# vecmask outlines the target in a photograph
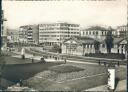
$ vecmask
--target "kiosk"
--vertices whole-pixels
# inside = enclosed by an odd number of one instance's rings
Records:
[[[109,65],[108,68],[108,83],[107,86],[108,84],[108,89],[112,91],[114,91],[115,87],[115,65],[111,64],[113,65]]]

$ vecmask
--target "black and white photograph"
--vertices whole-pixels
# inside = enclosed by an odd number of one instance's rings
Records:
[[[73,92],[84,91],[91,91],[120,92],[127,92],[127,76],[128,54],[128,0],[1,0],[1,15],[0,46],[0,91],[27,91],[25,92],[34,91],[59,91],[63,92],[69,91]]]

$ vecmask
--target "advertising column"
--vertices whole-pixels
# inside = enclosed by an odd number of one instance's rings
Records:
[[[110,90],[114,90],[115,88],[115,68],[113,67],[109,67],[108,70],[108,87]]]

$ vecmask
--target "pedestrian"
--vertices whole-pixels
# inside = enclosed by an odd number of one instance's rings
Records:
[[[41,62],[46,63],[43,56],[41,58]]]
[[[23,86],[23,82],[21,78],[19,83],[20,85],[21,88]]]
[[[106,62],[104,62],[105,67],[106,66]]]
[[[57,60],[57,57],[55,57],[55,60]]]
[[[32,56],[32,63],[34,63],[34,60]]]
[[[34,63],[34,55],[33,53],[32,59],[32,63]]]
[[[118,60],[118,67],[120,65]]]
[[[67,60],[66,62],[66,57],[64,60],[64,61],[66,65]]]
[[[100,64],[98,65],[101,65],[100,59],[98,63]]]

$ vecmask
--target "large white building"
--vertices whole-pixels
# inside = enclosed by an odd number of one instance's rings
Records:
[[[64,40],[69,38],[73,36],[78,36],[80,32],[79,31],[79,24],[74,24],[63,22],[58,22],[56,23],[51,23],[39,24],[39,41],[40,45],[41,43],[46,45],[48,46],[52,46],[54,44],[58,44],[60,45]]]
[[[104,40],[106,37],[108,30],[110,30],[111,27],[107,28],[98,26],[93,26],[85,29],[81,29],[80,35],[82,36],[89,37],[96,39],[100,41],[100,40]],[[116,30],[112,29],[112,35],[116,36],[117,32],[116,34]]]

